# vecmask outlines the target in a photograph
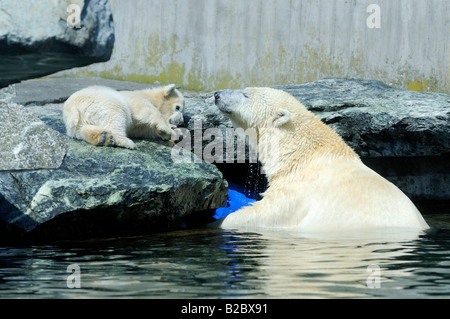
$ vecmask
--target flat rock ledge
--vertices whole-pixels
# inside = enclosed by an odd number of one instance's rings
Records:
[[[212,165],[204,162],[197,164],[177,164],[170,160],[172,146],[146,141],[137,142],[138,150],[133,151],[117,148],[104,148],[91,146],[81,142],[67,140],[68,149],[62,165],[57,169],[46,169],[0,172],[0,215],[7,233],[1,232],[5,236],[10,236],[40,239],[76,239],[103,236],[118,236],[144,234],[183,228],[183,220],[199,212],[225,205],[227,190],[227,182],[222,178],[222,174]]]

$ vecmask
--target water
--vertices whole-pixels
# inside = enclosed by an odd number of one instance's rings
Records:
[[[58,243],[54,245],[7,247],[0,247],[0,298],[7,298],[347,298],[450,298],[450,215],[434,215],[425,217],[434,226],[432,231],[424,234],[407,233],[385,234],[350,234],[330,236],[309,236],[286,232],[234,232],[217,229],[199,229],[173,232],[148,236]],[[68,277],[76,273],[67,272],[68,265],[76,265],[79,269],[80,288],[68,289]],[[69,279],[69,285],[77,282]]]

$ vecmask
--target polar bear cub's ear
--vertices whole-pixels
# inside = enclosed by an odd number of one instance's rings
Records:
[[[164,91],[165,97],[168,97],[174,93],[175,93],[176,87],[176,85],[174,84],[170,84],[164,87]]]
[[[291,114],[288,110],[282,109],[281,109],[277,111],[273,124],[274,122],[274,127],[280,127],[286,123],[290,120]]]

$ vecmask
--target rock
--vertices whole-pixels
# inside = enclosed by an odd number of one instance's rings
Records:
[[[446,94],[415,92],[391,87],[381,82],[373,80],[331,78],[308,83],[274,87],[289,92],[345,139],[344,140],[362,157],[416,156],[435,156],[450,153],[450,96]],[[212,93],[192,94],[186,103],[188,129],[194,131],[194,120],[201,121],[203,131],[212,127],[231,127],[231,122],[216,109]]]
[[[345,139],[348,144],[362,157],[415,156],[435,156],[450,153],[450,96],[446,94],[416,92],[391,87],[381,82],[373,80],[329,78],[309,83],[278,87],[294,96]]]
[[[0,92],[0,155],[0,171],[11,170],[29,170],[43,168],[58,168],[61,164],[66,153],[66,139],[63,135],[48,127],[45,123],[35,116],[31,114],[22,106],[9,102],[13,95],[12,88]]]
[[[147,84],[114,80],[104,79],[96,77],[82,77],[80,78],[50,78],[35,80],[28,80],[14,85],[15,91],[16,92],[11,99],[12,102],[23,105],[35,105],[58,104],[64,103],[71,94],[86,87],[94,85],[104,85],[119,90],[136,90],[149,88],[155,86]]]
[[[71,139],[64,135],[65,129],[62,119],[62,104],[49,104],[44,106],[32,105],[26,107],[27,120],[31,117],[45,124],[46,129],[54,132],[63,139],[66,146],[66,154],[58,169],[13,170],[0,172],[0,239],[6,240],[29,239],[37,240],[74,239],[108,236],[118,236],[144,234],[182,228],[184,221],[200,216],[202,211],[214,209],[224,205],[227,197],[227,183],[218,169],[213,165],[192,159],[189,163],[177,163],[172,160],[172,143],[159,141],[137,141],[138,150],[106,147],[95,147],[84,142]],[[11,100],[12,95],[9,88],[7,94]],[[37,132],[37,136],[41,137],[42,133]]]
[[[8,226],[10,236],[24,236],[28,238],[66,238],[77,239],[89,237],[108,236],[135,235],[180,228],[183,220],[194,213],[223,206],[226,200],[227,184],[223,179],[221,173],[212,165],[203,162],[199,164],[177,164],[170,160],[171,147],[147,141],[137,142],[138,150],[132,151],[119,148],[107,148],[95,147],[82,142],[70,140],[67,154],[60,168],[55,170],[16,171],[0,173],[0,200],[1,218]]]
[[[0,23],[0,88],[24,79],[34,78],[50,74],[58,71],[109,60],[114,44],[114,31],[112,14],[110,6],[107,0],[91,0],[55,1],[50,0],[30,1],[0,0]],[[67,20],[77,22],[71,19],[76,12],[68,8],[69,4],[79,5],[80,28],[69,28]]]

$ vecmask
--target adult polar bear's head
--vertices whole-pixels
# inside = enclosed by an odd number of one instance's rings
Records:
[[[299,169],[316,154],[322,157],[351,156],[352,151],[332,129],[328,127],[303,105],[291,95],[283,91],[270,88],[247,88],[243,90],[224,90],[214,93],[216,107],[230,119],[235,127],[245,130],[251,129],[256,131],[256,145],[251,145],[253,140],[249,139],[250,145],[258,151],[258,158],[263,164],[268,177],[284,170],[287,175],[297,168]],[[317,153],[319,149],[323,150]]]
[[[217,106],[232,122],[235,127],[239,127],[244,129],[251,128],[279,128],[291,121],[292,114],[298,113],[298,101],[290,95],[282,91],[269,88],[247,88],[243,90],[226,90],[215,92],[215,102]]]
[[[301,125],[299,123],[304,116],[300,114],[309,112],[293,97],[285,92],[269,88],[247,88],[243,90],[227,90],[219,91],[214,94],[216,107],[231,120],[235,128],[242,128],[249,137],[253,136],[257,138],[249,138],[249,144],[251,148],[256,150],[258,154],[258,158],[261,162],[268,177],[277,173],[286,161],[288,155],[298,151],[297,131]]]

